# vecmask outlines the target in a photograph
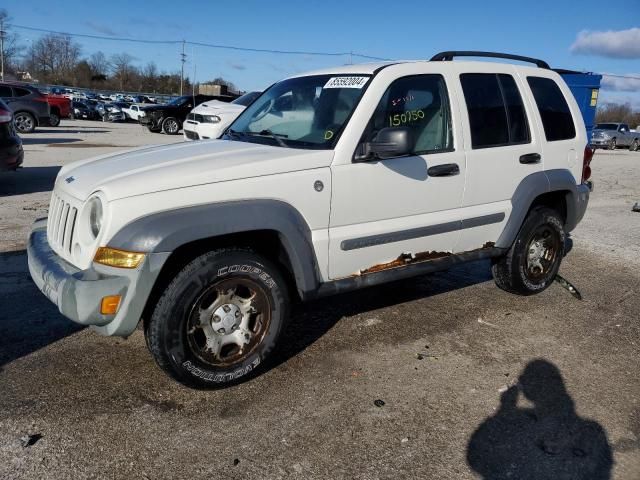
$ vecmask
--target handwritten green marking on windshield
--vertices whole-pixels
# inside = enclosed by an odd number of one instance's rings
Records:
[[[399,114],[389,115],[389,126],[398,126],[409,123],[417,121],[424,118],[424,112],[421,110],[411,110]]]

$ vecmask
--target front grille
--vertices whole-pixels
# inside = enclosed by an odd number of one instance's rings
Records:
[[[50,203],[47,230],[48,241],[51,247],[56,251],[62,253],[66,256],[70,255],[74,236],[78,210],[54,192]]]
[[[188,120],[191,120],[202,123],[203,121],[203,117],[201,114],[189,113],[187,117]]]
[[[199,137],[198,133],[188,130],[185,129],[184,131],[187,138],[193,140],[199,140],[200,137]]]

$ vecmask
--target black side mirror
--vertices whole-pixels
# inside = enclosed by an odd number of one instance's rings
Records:
[[[387,127],[380,130],[372,142],[362,144],[360,154],[356,156],[356,161],[365,161],[372,158],[385,159],[406,155],[411,153],[414,149],[415,145],[415,141],[412,130],[408,127],[399,126],[401,127]]]

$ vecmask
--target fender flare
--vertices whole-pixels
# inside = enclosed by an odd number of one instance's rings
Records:
[[[511,199],[512,211],[503,231],[496,243],[497,248],[510,248],[514,241],[530,209],[537,197],[546,193],[555,192],[566,192],[566,213],[565,230],[570,233],[583,217],[588,199],[588,193],[578,191],[579,187],[573,174],[568,169],[552,169],[531,174],[524,178],[517,187]]]
[[[243,200],[193,206],[155,213],[132,221],[115,234],[108,243],[110,247],[123,250],[148,253],[172,252],[179,247],[191,242],[224,235],[262,230],[276,231],[291,264],[297,288],[302,296],[317,289],[320,283],[315,253],[310,228],[300,213],[290,204],[276,200]]]

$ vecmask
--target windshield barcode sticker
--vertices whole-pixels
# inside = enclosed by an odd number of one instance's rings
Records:
[[[324,87],[325,89],[334,88],[352,88],[361,89],[368,81],[369,77],[363,76],[346,76],[344,77],[333,77],[328,80]]]

